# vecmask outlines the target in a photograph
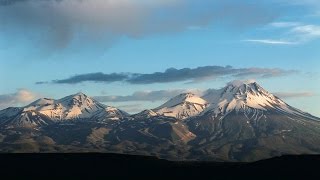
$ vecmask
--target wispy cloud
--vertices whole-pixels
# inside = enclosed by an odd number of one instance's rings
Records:
[[[143,110],[142,104],[129,104],[125,105],[120,105],[116,107],[123,110],[126,112],[131,113],[137,113]]]
[[[301,25],[301,23],[299,22],[272,22],[274,23],[270,23],[270,26],[278,28],[282,28],[295,27]]]
[[[106,74],[99,72],[101,73],[93,73],[78,75],[76,75],[70,78],[61,80],[55,80],[52,82],[59,84],[74,84],[86,81],[101,82],[112,82],[123,81],[127,79],[131,75],[127,73],[116,73]],[[45,83],[43,82],[38,82],[38,84]]]
[[[283,40],[265,39],[247,39],[249,40],[244,40],[244,41],[256,43],[266,44],[277,45],[291,45],[296,44],[298,43],[294,42]]]
[[[139,91],[135,92],[131,95],[123,96],[117,96],[119,95],[113,96],[95,96],[94,98],[99,101],[102,102],[118,102],[137,101],[148,101],[152,102],[159,101],[167,100],[179,94],[188,92],[192,92],[197,94],[201,94],[201,91],[199,90],[195,90],[175,89],[169,90],[171,89],[167,90],[149,91]]]
[[[281,34],[281,39],[249,39],[243,41],[263,44],[276,45],[297,45],[309,42],[318,39],[320,39],[320,25],[309,24],[305,24],[298,22],[275,22],[268,25],[273,28],[278,28],[285,29],[286,32]],[[267,27],[267,31],[269,30]]]
[[[18,91],[14,93],[10,94],[6,94],[0,95],[0,109],[6,108],[12,106],[17,106],[22,105],[26,103],[28,103],[36,99],[39,95],[33,92],[26,89],[18,89]]]
[[[316,25],[300,25],[302,26],[297,26],[292,28],[290,31],[290,33],[291,33],[298,37],[300,41],[308,41],[320,38],[320,26]]]
[[[7,6],[12,5],[16,3],[28,1],[29,0],[0,0],[0,5],[3,6]]]
[[[278,97],[286,99],[292,98],[296,98],[309,97],[314,96],[316,95],[312,92],[275,92],[274,95],[278,96]]]
[[[136,73],[117,73],[105,74],[100,72],[98,73],[94,73],[75,75],[69,78],[51,81],[51,83],[58,84],[75,84],[85,82],[107,83],[118,82],[123,82],[131,84],[148,84],[159,83],[182,82],[186,81],[193,82],[205,81],[220,78],[233,77],[240,78],[267,78],[284,76],[297,73],[299,72],[295,70],[286,70],[278,68],[259,68],[255,67],[249,68],[234,68],[231,66],[202,66],[204,67],[178,69],[174,68],[170,68],[162,72],[156,72],[148,74]],[[48,82],[38,82],[35,84],[44,84]]]
[[[94,96],[95,99],[101,102],[139,102],[139,101],[146,102],[151,102],[164,101],[168,100],[173,97],[183,93],[193,93],[197,95],[202,96],[208,93],[217,93],[222,92],[218,89],[208,89],[204,90],[198,89],[169,89],[169,90],[147,91],[137,91],[130,95],[124,96],[117,95],[103,96]],[[295,92],[286,91],[282,92],[277,92],[271,93],[281,98],[286,99],[291,99],[316,96],[316,94],[312,92]],[[256,81],[250,80],[244,81],[238,80],[237,80],[230,82],[226,84],[231,84],[236,85],[241,84],[244,82],[249,83],[254,82]]]

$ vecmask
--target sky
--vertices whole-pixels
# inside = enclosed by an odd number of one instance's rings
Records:
[[[131,113],[159,106],[171,97],[183,92],[193,92],[201,94],[204,90],[223,88],[229,81],[253,79],[270,92],[285,100],[288,104],[320,117],[319,71],[320,67],[320,0],[233,0],[163,0],[159,1],[137,0],[0,0],[0,109],[15,106],[23,106],[41,97],[59,98],[79,92],[83,92],[105,104],[115,106]]]

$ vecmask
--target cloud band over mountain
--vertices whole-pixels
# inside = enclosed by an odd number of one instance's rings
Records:
[[[274,94],[277,96],[281,98],[288,99],[293,98],[297,98],[308,97],[315,96],[315,93],[311,92],[275,92]]]
[[[255,67],[251,68],[235,68],[231,66],[202,66],[204,67],[178,69],[174,68],[170,68],[162,72],[156,72],[148,74],[136,73],[114,73],[106,74],[101,72],[84,74],[75,75],[65,79],[54,80],[50,83],[59,84],[74,84],[86,82],[104,83],[121,82],[125,82],[131,84],[144,84],[163,83],[178,82],[189,81],[194,82],[228,77],[241,78],[267,78],[283,76],[298,73],[298,71],[294,70],[286,70],[278,68],[259,68]],[[44,84],[49,82],[38,82],[35,84]]]
[[[189,90],[178,89],[174,89],[172,90],[168,90],[148,91],[139,91],[135,92],[131,95],[123,96],[96,96],[93,98],[101,102],[119,102],[138,101],[152,101],[150,102],[157,101],[166,100],[177,95],[185,92],[189,92]]]
[[[136,102],[140,101],[151,102],[164,101],[169,99],[182,93],[193,93],[198,95],[201,96],[208,93],[212,92],[216,92],[219,90],[217,89],[210,89],[204,90],[196,89],[192,90],[184,89],[170,89],[172,90],[168,90],[146,91],[137,91],[131,94],[126,96],[116,95],[94,96],[93,98],[99,101],[100,102]],[[292,92],[289,91],[285,92],[275,92],[274,95],[284,99],[288,99],[305,98],[315,96],[316,94],[312,92]]]
[[[22,105],[20,104],[30,103],[30,101],[35,100],[39,95],[29,90],[25,89],[18,89],[17,92],[10,94],[0,94],[0,109],[5,108],[11,106]]]

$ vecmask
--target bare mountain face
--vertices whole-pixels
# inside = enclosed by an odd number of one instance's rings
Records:
[[[210,90],[204,96],[200,97],[190,93],[181,94],[171,99],[160,107],[150,110],[145,110],[137,114],[130,116],[126,113],[116,108],[104,105],[81,93],[57,100],[47,99],[40,99],[23,108],[10,108],[0,111],[0,152],[111,152],[132,154],[149,155],[174,160],[203,160],[226,161],[254,161],[287,154],[320,154],[320,119],[288,105],[284,101],[268,92],[256,83],[229,83],[226,87],[219,90]]]

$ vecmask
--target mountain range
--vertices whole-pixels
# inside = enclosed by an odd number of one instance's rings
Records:
[[[184,93],[172,98],[159,107],[145,110],[139,113],[131,115],[117,108],[105,105],[82,93],[79,93],[56,100],[46,98],[40,99],[24,107],[11,107],[0,111],[0,152],[91,152],[118,153],[153,156],[170,160],[215,161],[245,162],[271,158],[277,156],[293,154],[320,154],[320,118],[314,116],[291,106],[276,96],[270,93],[255,82],[251,83],[238,83],[230,83],[220,90],[209,90],[201,97],[191,93]]]

